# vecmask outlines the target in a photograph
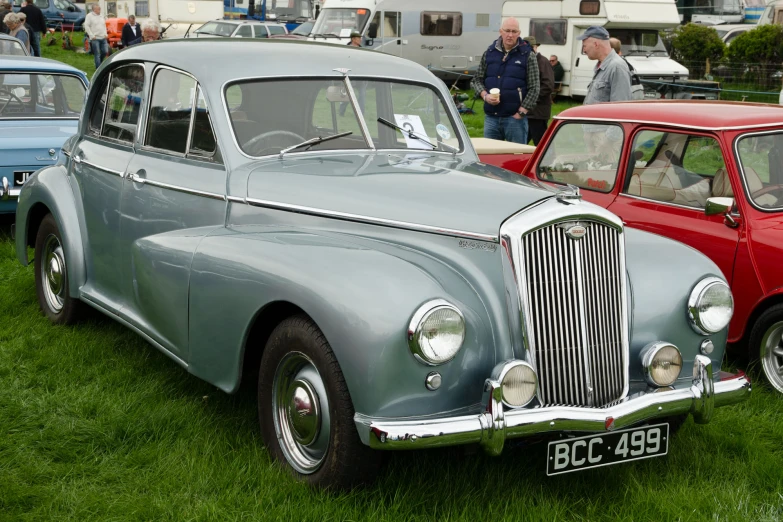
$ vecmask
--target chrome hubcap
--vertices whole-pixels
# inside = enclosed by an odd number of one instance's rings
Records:
[[[310,474],[316,471],[323,463],[329,443],[330,423],[328,398],[321,377],[312,361],[305,355],[299,352],[293,352],[285,356],[277,367],[273,390],[274,418],[275,429],[280,446],[289,464],[299,473]]]
[[[760,357],[765,375],[774,388],[783,393],[783,321],[772,325],[763,336],[761,346],[761,357]]]
[[[63,251],[60,243],[57,237],[53,235],[49,235],[46,239],[43,250],[43,259],[41,265],[41,277],[44,296],[48,306],[53,313],[58,313],[62,310],[65,297],[66,265]]]

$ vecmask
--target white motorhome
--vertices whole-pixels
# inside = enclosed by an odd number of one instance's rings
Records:
[[[582,42],[576,39],[590,26],[604,26],[614,38],[621,40],[623,55],[633,66],[645,85],[646,96],[655,97],[655,87],[664,82],[680,82],[688,78],[688,70],[670,58],[658,34],[659,30],[679,25],[679,14],[674,0],[519,0],[505,2],[502,11],[503,17],[516,17],[519,21],[522,32],[535,36],[540,45],[539,52],[548,56],[556,55],[566,71],[561,94],[574,97],[584,97],[594,72],[596,61],[588,59],[582,51]]]
[[[164,27],[170,26],[165,33],[167,37],[182,36],[192,24],[194,29],[198,27],[209,20],[222,19],[224,14],[224,0],[119,0],[115,1],[99,0],[103,14],[107,17],[127,18],[131,14],[135,15],[139,23],[143,23],[144,19],[151,18],[159,22]],[[88,1],[87,6],[93,3]]]

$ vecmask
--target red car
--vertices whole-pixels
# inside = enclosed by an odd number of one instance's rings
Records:
[[[778,391],[783,392],[783,157],[783,107],[769,104],[677,101],[647,101],[591,105],[567,109],[556,118],[533,156],[519,172],[537,180],[580,186],[583,197],[619,215],[627,225],[681,241],[708,255],[720,268],[733,289],[735,309],[729,332],[729,342],[747,344],[752,358],[761,360],[764,376]],[[490,156],[482,156],[482,161],[491,161]]]

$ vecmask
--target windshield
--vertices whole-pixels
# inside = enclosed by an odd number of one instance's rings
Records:
[[[303,36],[307,36],[311,33],[314,23],[312,22],[305,22],[293,30],[290,34],[298,35]]]
[[[84,85],[80,79],[74,76],[51,74],[16,74],[0,74],[0,118],[39,117],[69,117],[78,118],[82,109],[86,90]]]
[[[375,148],[424,151],[436,150],[450,152],[463,146],[446,104],[437,91],[429,86],[386,80],[365,80],[351,78],[355,99],[351,99],[346,82],[341,79],[290,79],[270,81],[250,81],[232,84],[224,91],[237,143],[247,155],[255,157],[279,154],[283,150],[296,147],[291,153],[312,150],[342,150],[369,149],[367,140],[353,103],[359,106]],[[260,105],[255,101],[261,99],[288,100],[284,103]]]
[[[23,46],[21,42],[15,39],[0,39],[0,55],[8,55],[23,56],[27,56],[28,54]]]
[[[315,35],[329,34],[339,36],[349,37],[351,31],[355,30],[361,33],[370,17],[370,9],[329,8],[322,10],[316,22],[312,32]]]
[[[310,0],[267,0],[266,8],[267,10],[267,16],[269,19],[280,18],[289,18],[293,19],[300,18],[311,18],[311,13]]]
[[[228,37],[230,37],[237,25],[217,22],[207,22],[195,31],[198,34],[204,34]]]
[[[764,210],[783,210],[783,133],[764,135],[746,136],[739,139],[737,148],[743,181],[747,193],[754,204]]]
[[[722,38],[728,33],[728,30],[715,29],[719,37]]]
[[[611,32],[611,36],[619,39],[622,45],[622,51],[623,55],[647,55],[652,54],[669,56],[657,31],[653,30],[613,29]]]

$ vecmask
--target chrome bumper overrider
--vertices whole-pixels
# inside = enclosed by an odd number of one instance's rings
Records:
[[[488,379],[485,384],[485,396],[486,411],[480,414],[430,420],[414,420],[356,419],[357,424],[369,431],[369,446],[375,449],[391,450],[416,449],[478,443],[491,455],[499,455],[503,449],[505,440],[550,432],[604,432],[627,427],[652,419],[691,413],[697,423],[708,423],[715,407],[733,404],[748,399],[752,385],[744,374],[718,373],[719,380],[714,381],[711,360],[699,354],[694,361],[693,380],[690,388],[664,389],[635,394],[610,407],[601,408],[553,407],[504,411],[499,382]]]

